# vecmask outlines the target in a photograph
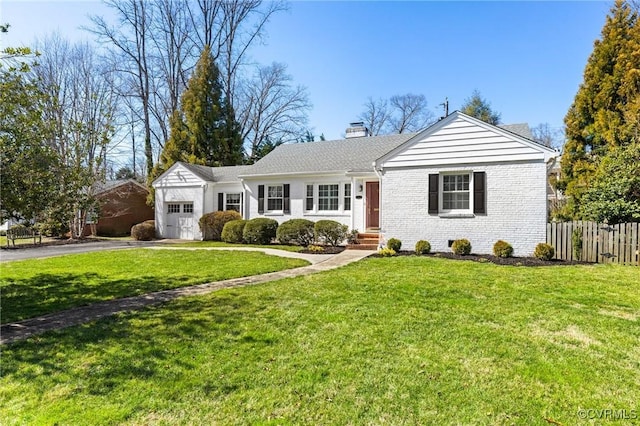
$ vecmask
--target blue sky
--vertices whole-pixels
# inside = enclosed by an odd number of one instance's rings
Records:
[[[456,110],[476,88],[502,116],[503,123],[527,122],[533,126],[544,122],[559,128],[581,82],[585,65],[603,25],[612,2],[496,2],[492,1],[462,2],[377,2],[297,1],[290,4],[290,9],[275,16],[269,24],[264,45],[256,46],[251,52],[253,59],[261,63],[284,62],[296,83],[307,87],[314,107],[310,114],[310,125],[317,134],[323,133],[328,139],[341,138],[349,122],[357,118],[367,97],[389,97],[395,94],[413,93],[425,95],[434,114],[442,115],[441,103],[448,97],[451,110]],[[10,33],[0,39],[3,46],[25,44],[56,30],[72,39],[90,37],[77,28],[87,23],[86,14],[109,12],[97,1],[28,1],[0,0],[0,22],[11,24]]]

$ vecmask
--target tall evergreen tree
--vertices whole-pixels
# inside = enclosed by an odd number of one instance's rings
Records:
[[[183,161],[195,164],[214,166],[241,164],[243,159],[242,141],[233,109],[223,97],[218,68],[215,63],[208,45],[202,52],[181,99],[181,108],[174,112],[170,120],[170,135],[162,151],[159,163],[154,170],[152,178],[157,177],[177,161]]]
[[[500,124],[501,114],[491,109],[491,104],[481,96],[480,91],[474,90],[471,97],[466,99],[461,108],[461,112],[493,125],[497,125]]]
[[[584,79],[565,118],[567,141],[564,148],[561,166],[562,178],[558,186],[569,198],[569,202],[562,216],[580,218],[582,196],[592,184],[599,162],[607,153],[620,146],[625,146],[638,137],[640,105],[640,30],[638,26],[638,12],[624,0],[617,0],[606,19],[601,35],[601,39],[594,42],[594,49],[585,68]]]

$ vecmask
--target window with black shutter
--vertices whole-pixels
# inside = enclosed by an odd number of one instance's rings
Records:
[[[264,209],[264,195],[265,190],[264,185],[259,185],[258,188],[258,212],[259,214],[263,214],[265,210]]]
[[[439,200],[439,174],[429,174],[428,193],[428,214],[438,214],[439,212],[438,200]]]
[[[474,196],[474,200],[473,204],[474,210],[474,214],[486,214],[486,172],[474,172],[473,176]]]

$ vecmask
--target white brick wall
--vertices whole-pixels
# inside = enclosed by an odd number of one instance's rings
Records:
[[[334,220],[346,225],[351,229],[352,227],[352,215],[351,211],[330,212],[304,212],[304,202],[306,194],[306,184],[332,183],[333,184],[338,183],[342,185],[345,183],[350,183],[351,179],[340,176],[335,177],[284,178],[264,179],[253,181],[245,180],[246,194],[248,205],[248,219],[252,219],[258,217],[266,217],[274,219],[281,223],[294,218],[304,218],[315,222],[319,220]],[[267,204],[266,194],[268,185],[290,184],[290,214],[265,212],[263,215],[258,212],[258,186],[262,184],[265,185],[265,209]],[[353,195],[353,187],[352,190],[352,209],[354,208]],[[340,202],[342,206],[342,200]]]
[[[404,248],[412,250],[419,239],[429,240],[433,251],[450,251],[448,240],[466,238],[470,240],[474,253],[491,254],[494,243],[502,238],[513,246],[515,256],[526,256],[532,254],[537,244],[546,240],[546,164],[542,161],[524,163],[467,165],[459,167],[407,169],[386,169],[381,183],[382,213],[382,230],[385,240],[394,237],[401,240]],[[428,174],[452,171],[486,171],[487,199],[487,214],[466,218],[447,218],[428,214]]]

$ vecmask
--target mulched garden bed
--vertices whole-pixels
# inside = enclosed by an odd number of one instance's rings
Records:
[[[491,255],[481,255],[477,254],[463,255],[459,255],[449,252],[435,252],[421,256],[430,257],[435,257],[459,260],[465,260],[483,263],[492,263],[501,265],[522,266],[561,266],[581,264],[589,264],[591,263],[576,261],[554,260],[546,261],[531,257],[519,257],[503,258]],[[415,251],[399,251],[395,256],[416,256]],[[371,257],[383,257],[376,253]]]
[[[339,246],[319,246],[317,247],[322,247],[322,251],[311,250],[305,249],[301,250],[300,253],[309,254],[337,254],[345,250],[345,247]]]

